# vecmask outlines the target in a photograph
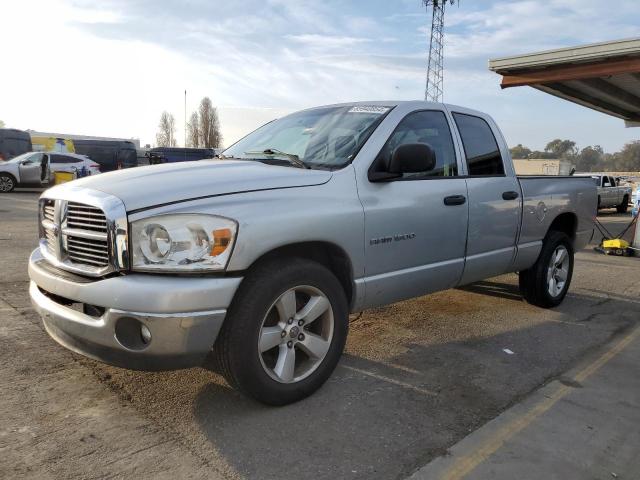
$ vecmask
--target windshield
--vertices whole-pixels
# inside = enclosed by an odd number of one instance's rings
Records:
[[[34,152],[29,152],[22,154],[11,159],[5,162],[8,163],[12,164],[14,163],[18,163],[29,158],[32,155],[34,155]]]
[[[272,159],[285,160],[299,159],[310,168],[340,168],[349,163],[362,145],[392,107],[353,105],[351,106],[327,107],[298,112],[266,124],[239,141],[223,152],[222,157],[227,158],[266,160]]]

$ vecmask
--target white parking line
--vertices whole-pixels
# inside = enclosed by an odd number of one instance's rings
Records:
[[[342,367],[379,380],[409,389],[424,395],[433,396],[439,395],[435,392],[419,387],[381,375],[369,371],[346,365],[341,365]]]
[[[17,203],[21,203],[35,206],[37,209],[38,203],[38,197],[33,198],[29,199],[17,198],[13,195],[10,196],[6,198],[10,199],[9,200]]]
[[[10,209],[23,211],[26,212],[35,213],[39,210],[38,209],[37,205],[31,206],[16,205],[12,205]]]
[[[386,366],[409,373],[414,374],[419,374],[422,373],[418,370],[395,363],[385,362],[383,364]]]

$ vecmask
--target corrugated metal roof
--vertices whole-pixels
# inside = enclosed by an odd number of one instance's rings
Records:
[[[636,38],[521,55],[490,60],[489,69],[503,75],[502,88],[527,85],[559,97],[625,120],[628,126],[636,126],[640,121],[640,38]]]
[[[583,62],[591,62],[629,55],[636,55],[640,50],[640,38],[625,39],[545,51],[505,57],[489,60],[489,69],[498,73],[527,68],[538,68],[552,65]]]

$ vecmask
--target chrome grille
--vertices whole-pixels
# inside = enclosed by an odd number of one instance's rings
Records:
[[[55,208],[54,201],[50,200],[46,200],[44,205],[43,208],[43,218],[50,221],[50,222],[54,222],[54,216]]]
[[[105,215],[99,208],[74,202],[69,202],[67,205],[67,211],[66,216],[68,228],[81,229],[92,231],[102,232],[106,234],[107,230],[107,224]]]
[[[108,244],[106,240],[95,240],[69,235],[67,238],[67,254],[74,262],[81,263],[86,263],[98,266],[105,266],[109,264]]]
[[[124,206],[120,200],[98,191],[83,190],[68,192],[73,196],[73,200],[65,198],[42,198],[40,204],[40,243],[42,255],[54,265],[67,270],[92,276],[99,276],[128,267],[127,240],[127,221]]]
[[[57,237],[54,231],[55,213],[55,202],[52,200],[45,200],[42,208],[43,228],[44,239],[46,242],[46,249],[50,254],[55,255],[57,250]]]

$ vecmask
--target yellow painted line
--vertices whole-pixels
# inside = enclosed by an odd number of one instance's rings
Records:
[[[412,390],[421,394],[432,396],[437,396],[437,393],[423,388],[419,387],[388,377],[374,373],[369,371],[346,365],[342,365],[342,367],[376,379]]]
[[[574,388],[562,385],[552,394],[544,400],[533,407],[525,414],[513,420],[499,430],[473,452],[458,459],[441,478],[449,480],[458,480],[463,478],[492,455],[510,439],[523,430],[538,417],[547,411],[556,403],[573,390]],[[582,382],[597,371],[630,344],[636,338],[640,335],[640,327],[636,327],[633,331],[613,346],[601,356],[576,374],[573,379],[578,382]]]

